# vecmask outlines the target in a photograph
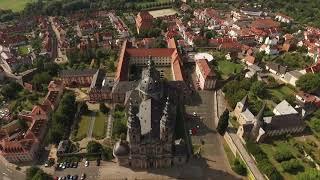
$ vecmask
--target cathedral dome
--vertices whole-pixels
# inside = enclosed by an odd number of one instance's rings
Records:
[[[146,94],[152,93],[158,91],[160,86],[160,82],[149,76],[147,76],[143,79],[142,80],[140,84],[140,90]]]
[[[159,91],[161,88],[160,75],[159,71],[156,70],[154,63],[152,60],[149,60],[147,69],[145,69],[142,73],[142,79],[139,85],[139,90],[142,92],[146,95],[151,95],[157,93],[159,93]]]
[[[113,154],[116,156],[128,156],[129,154],[130,148],[127,142],[125,141],[118,141],[115,145],[113,150]]]

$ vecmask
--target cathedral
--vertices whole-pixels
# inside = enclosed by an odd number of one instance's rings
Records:
[[[181,139],[176,140],[174,135],[176,118],[177,107],[175,104],[178,100],[177,96],[174,91],[165,82],[161,80],[159,71],[155,68],[155,64],[150,57],[147,67],[142,72],[142,78],[137,87],[128,93],[129,98],[127,105],[127,135],[126,140],[121,140],[116,143],[113,150],[113,153],[116,158],[119,165],[124,166],[128,166],[134,168],[156,168],[169,167],[173,165],[182,164],[186,162],[186,150],[184,141]]]

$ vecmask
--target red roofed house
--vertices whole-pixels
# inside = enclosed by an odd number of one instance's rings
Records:
[[[14,163],[30,161],[34,160],[37,156],[37,152],[40,146],[42,140],[44,136],[46,130],[47,120],[47,113],[39,106],[35,106],[32,111],[25,114],[21,115],[24,121],[26,121],[29,126],[27,130],[24,130],[19,124],[17,120],[10,123],[5,126],[1,127],[0,132],[0,156],[4,157],[8,161]]]
[[[212,89],[215,87],[216,81],[214,73],[212,69],[210,68],[206,59],[198,59],[200,60],[196,60],[196,69],[197,83],[199,83],[199,87],[203,90],[207,90]]]
[[[140,11],[142,12],[139,12],[135,20],[136,20],[136,26],[138,34],[142,31],[144,30],[151,29],[153,26],[153,17],[149,12],[145,11]]]

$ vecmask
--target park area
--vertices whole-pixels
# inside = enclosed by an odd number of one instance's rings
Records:
[[[235,74],[241,72],[241,71],[243,67],[241,64],[238,64],[231,61],[225,60],[221,60],[217,62],[217,70],[220,74],[222,79],[227,79],[230,75]]]
[[[316,162],[317,162],[319,158],[318,149],[318,145],[313,141],[307,138],[303,140],[290,137],[286,137],[288,138],[279,139],[269,143],[263,143],[259,145],[263,152],[266,153],[268,158],[273,166],[278,170],[285,180],[295,179],[296,175],[300,173],[304,172],[309,169],[315,168],[315,164],[311,161],[305,156],[304,152],[306,152],[313,157]]]
[[[91,132],[91,127],[92,129],[92,137],[98,140],[102,139],[105,137],[106,131],[106,125],[107,115],[102,113],[103,112],[96,112],[90,111],[82,115],[78,123],[78,127],[74,135],[74,139],[75,141],[79,141],[87,137],[88,137]]]
[[[23,10],[27,3],[34,2],[37,0],[0,0],[0,9],[10,9],[14,11],[15,12],[17,12]]]

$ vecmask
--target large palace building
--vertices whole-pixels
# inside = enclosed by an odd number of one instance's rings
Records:
[[[159,71],[155,67],[155,63],[171,63],[158,57],[154,61],[150,59],[145,62],[148,62],[147,68],[142,71],[142,79],[138,84],[131,92],[129,96],[128,111],[127,115],[128,119],[127,125],[128,127],[126,140],[120,140],[114,147],[113,153],[120,165],[127,166],[134,168],[154,168],[169,167],[175,164],[181,164],[186,162],[185,144],[182,139],[176,140],[174,132],[176,120],[177,107],[174,102],[178,102],[178,96],[175,91],[171,89],[166,82],[161,80]]]
[[[182,61],[180,57],[177,49],[176,44],[174,39],[170,39],[166,42],[168,43],[168,48],[135,48],[132,43],[126,40],[123,44],[119,57],[116,74],[115,80],[115,84],[112,92],[112,96],[113,102],[118,103],[122,103],[128,101],[128,92],[138,84],[135,80],[130,79],[130,75],[132,75],[132,72],[130,72],[131,67],[134,66],[142,69],[146,67],[149,59],[151,58],[156,68],[165,69],[170,75],[169,79],[167,79],[171,87],[182,90],[183,94],[189,91],[185,84],[182,69]]]

